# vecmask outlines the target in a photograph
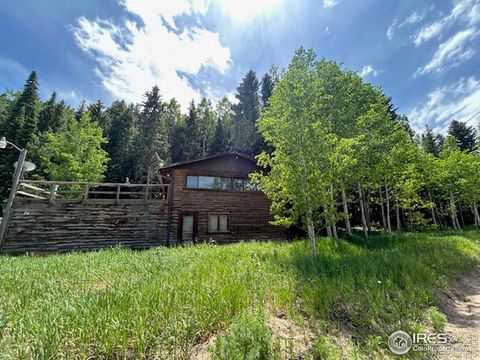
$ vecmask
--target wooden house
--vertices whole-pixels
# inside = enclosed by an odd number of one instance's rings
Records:
[[[162,182],[155,184],[101,183],[30,180],[21,180],[11,192],[13,201],[9,216],[1,223],[0,252],[12,253],[64,251],[97,249],[121,245],[130,248],[147,248],[160,245],[178,245],[202,242],[224,243],[245,240],[282,240],[287,238],[287,229],[271,225],[270,203],[266,196],[249,181],[248,174],[261,170],[254,160],[236,152],[231,152],[197,160],[178,163],[167,166],[160,170]]]
[[[248,179],[249,173],[261,171],[254,160],[238,152],[229,152],[197,160],[180,162],[165,167],[160,170],[161,174],[168,179],[170,187],[169,201],[170,227],[168,242],[177,244],[203,242],[214,242],[218,243],[233,242],[243,240],[280,240],[288,238],[286,228],[271,225],[270,202],[264,194],[253,184]]]

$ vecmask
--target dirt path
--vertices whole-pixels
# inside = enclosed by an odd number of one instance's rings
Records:
[[[448,322],[444,330],[455,337],[457,340],[453,354],[445,354],[438,359],[471,359],[480,360],[480,267],[477,267],[473,273],[457,282],[449,295],[445,295],[441,310],[447,315]],[[467,348],[467,352],[463,351]]]

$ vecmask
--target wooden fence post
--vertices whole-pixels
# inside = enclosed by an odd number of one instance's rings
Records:
[[[146,184],[145,189],[145,201],[147,201],[149,196],[149,186],[150,185]]]
[[[53,203],[56,197],[59,185],[55,183],[53,184],[52,184],[48,198],[50,203]]]
[[[121,185],[119,185],[121,184],[117,185],[116,198],[116,202],[118,205],[120,197]]]
[[[88,199],[89,193],[89,189],[90,185],[87,183],[85,187],[85,189],[83,203],[86,203]]]
[[[18,187],[20,179],[22,174],[27,151],[26,149],[22,149],[18,160],[16,169],[15,170],[12,184],[6,206],[4,210],[3,217],[2,221],[0,225],[0,251],[2,249],[6,235],[11,215],[14,200]]]

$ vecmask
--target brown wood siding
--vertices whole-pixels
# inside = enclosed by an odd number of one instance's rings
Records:
[[[166,243],[167,225],[167,205],[165,200],[157,200],[148,202],[123,200],[117,205],[108,200],[89,200],[84,203],[80,200],[59,200],[52,204],[45,200],[17,198],[14,205],[12,218],[2,252],[13,253],[83,250],[96,249],[120,245],[132,248],[145,248]]]
[[[182,214],[192,212],[197,214],[197,242],[204,242],[213,241],[219,243],[232,242],[244,240],[285,240],[287,236],[286,229],[268,224],[273,218],[270,214],[270,200],[260,191],[244,191],[197,189],[186,189],[186,175],[197,175],[247,178],[248,174],[257,167],[243,167],[218,171],[218,167],[209,168],[204,166],[191,168],[185,166],[181,168],[175,168],[170,171],[170,175],[173,179],[172,222],[173,235],[179,243],[178,231]],[[229,233],[208,233],[208,217],[209,213],[229,213],[230,229]]]

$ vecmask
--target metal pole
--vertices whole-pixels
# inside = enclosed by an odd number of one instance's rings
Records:
[[[4,210],[2,222],[0,225],[0,251],[2,249],[8,228],[8,224],[10,220],[12,208],[14,200],[17,190],[20,179],[24,169],[24,165],[27,152],[27,149],[21,149],[16,169],[15,170],[13,180],[8,199],[6,206]]]

